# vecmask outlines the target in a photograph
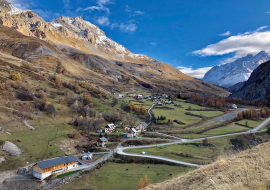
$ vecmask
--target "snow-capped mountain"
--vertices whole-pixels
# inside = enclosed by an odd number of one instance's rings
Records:
[[[270,60],[270,56],[265,51],[261,51],[256,55],[248,54],[246,57],[240,58],[235,61],[231,63],[226,64],[213,67],[213,68],[206,73],[203,79],[204,81],[220,86],[225,87],[229,87],[234,85],[240,82],[243,82],[248,80],[252,72],[261,64]]]
[[[53,25],[56,29],[60,31],[64,28],[68,29],[74,33],[78,34],[79,35],[85,40],[89,43],[90,43],[105,53],[111,54],[120,58],[124,59],[128,57],[134,59],[147,59],[151,60],[151,58],[145,55],[137,54],[135,54],[131,52],[123,46],[114,41],[106,36],[104,32],[97,26],[89,22],[84,20],[79,16],[75,18],[66,17],[62,17],[51,20],[53,21],[48,22]]]

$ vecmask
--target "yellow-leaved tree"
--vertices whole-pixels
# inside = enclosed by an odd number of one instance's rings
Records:
[[[143,189],[144,188],[151,184],[151,182],[149,178],[145,175],[144,179],[141,178],[137,186],[137,190]]]

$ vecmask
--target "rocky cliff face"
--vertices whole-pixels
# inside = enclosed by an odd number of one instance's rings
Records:
[[[206,73],[203,79],[204,81],[209,82],[216,85],[228,88],[238,83],[243,82],[248,80],[253,70],[254,70],[261,64],[265,62],[270,60],[270,56],[264,51],[261,52],[254,56],[250,54],[249,54],[245,57],[238,59],[234,62],[223,65],[213,67],[213,68]]]
[[[234,92],[231,96],[231,97],[235,97],[237,98],[251,101],[252,100],[262,100],[267,99],[270,93],[270,61],[267,62],[262,64],[259,67],[253,71],[250,77],[238,91]]]
[[[149,84],[158,88],[171,88],[177,91],[182,90],[187,91],[211,93],[226,93],[226,91],[215,86],[193,78],[184,74],[177,69],[165,63],[160,62],[146,55],[134,54],[121,45],[106,36],[104,32],[97,26],[85,21],[81,17],[71,18],[62,16],[49,22],[44,21],[41,17],[34,12],[29,10],[19,10],[4,0],[0,0],[0,24],[15,30],[21,33],[19,34],[9,30],[4,27],[0,27],[0,50],[33,63],[40,63],[45,64],[49,68],[53,68],[60,63],[72,74],[90,78],[89,73],[96,76],[100,79],[110,78],[117,81],[121,81],[129,77],[132,84]]]

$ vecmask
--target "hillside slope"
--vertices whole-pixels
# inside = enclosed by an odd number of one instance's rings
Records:
[[[222,159],[214,163],[189,173],[183,176],[170,180],[164,182],[159,184],[151,185],[145,188],[145,190],[171,190],[175,189],[182,190],[203,190],[208,189],[222,190],[220,189],[232,190],[239,189],[244,190],[252,190],[257,189],[264,190],[268,189],[270,181],[270,157],[268,152],[270,151],[270,142],[267,142],[245,151],[234,157],[230,158],[226,160]]]
[[[252,54],[248,54],[248,55],[242,58],[240,58],[235,61],[231,63],[226,64],[213,67],[213,68],[206,73],[203,79],[204,81],[209,82],[216,85],[228,88],[238,83],[247,81],[249,78],[253,70],[254,70],[261,64],[270,60],[270,56],[264,51],[261,51],[261,52],[254,56]]]
[[[241,99],[253,101],[251,100],[263,100],[268,98],[270,91],[270,61],[260,65],[257,69],[253,71],[248,81],[246,81],[242,87],[237,91],[232,94],[231,97],[235,97]]]
[[[140,85],[157,89],[170,89],[176,91],[183,90],[181,91],[215,94],[223,94],[227,91],[207,83],[193,78],[184,74],[177,69],[167,64],[158,61],[145,55],[134,54],[121,45],[108,38],[103,31],[96,26],[84,20],[80,17],[72,18],[62,16],[49,22],[44,21],[42,18],[32,11],[28,10],[18,10],[4,0],[0,0],[0,7],[4,10],[0,14],[0,24],[16,30],[28,37],[19,38],[10,36],[2,26],[0,32],[2,43],[0,44],[2,51],[35,64],[43,63],[49,64],[49,68],[53,69],[60,63],[73,75],[81,77],[87,80],[91,79],[94,75],[103,77],[118,82],[127,81],[123,85],[129,84]],[[31,39],[31,47],[29,50],[29,39]]]

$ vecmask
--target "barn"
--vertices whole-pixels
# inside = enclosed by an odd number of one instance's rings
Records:
[[[74,168],[78,166],[77,162],[77,158],[74,156],[68,156],[66,157],[60,157],[47,160],[39,162],[34,165],[33,166],[33,176],[37,178],[42,180],[52,175],[60,172],[67,171]]]

